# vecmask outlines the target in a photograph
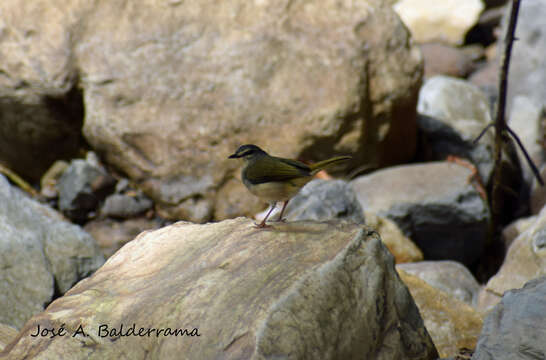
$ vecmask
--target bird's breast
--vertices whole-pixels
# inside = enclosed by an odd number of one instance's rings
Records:
[[[260,198],[269,202],[286,201],[295,195],[303,185],[309,181],[311,177],[307,178],[299,178],[288,181],[276,182],[268,182],[257,184],[252,184],[245,181],[245,184],[251,193]]]

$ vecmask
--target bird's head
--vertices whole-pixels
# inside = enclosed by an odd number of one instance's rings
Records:
[[[247,144],[239,147],[233,154],[228,157],[229,159],[240,158],[241,158],[246,161],[249,161],[259,156],[263,155],[267,155],[267,153],[257,146],[252,144]]]

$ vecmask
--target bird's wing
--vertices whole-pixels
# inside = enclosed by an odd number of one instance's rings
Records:
[[[309,167],[303,163],[294,160],[272,157],[266,157],[246,168],[245,170],[247,178],[252,179],[252,184],[257,184],[276,181],[285,181],[296,178],[307,177],[311,175],[311,171]]]

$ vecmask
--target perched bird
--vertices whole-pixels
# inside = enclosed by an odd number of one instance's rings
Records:
[[[277,202],[282,201],[284,202],[278,221],[283,221],[282,216],[288,202],[305,184],[311,180],[315,174],[325,167],[334,163],[351,159],[351,156],[344,156],[334,157],[314,164],[308,165],[296,160],[294,160],[271,156],[256,145],[248,144],[239,147],[234,154],[229,156],[230,159],[237,158],[242,158],[245,164],[242,170],[242,180],[244,184],[252,194],[268,202],[272,205],[270,210],[260,224],[255,224],[260,228],[266,227],[266,221],[269,216],[275,207]]]

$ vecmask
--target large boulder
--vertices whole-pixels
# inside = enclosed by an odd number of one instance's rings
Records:
[[[141,358],[156,359],[279,359],[436,359],[437,354],[413,300],[395,271],[393,259],[375,232],[356,225],[342,222],[298,222],[277,224],[265,230],[255,228],[250,220],[240,218],[206,225],[179,223],[142,234],[117,252],[91,277],[81,282],[27,323],[15,340],[5,348],[7,359],[37,358],[91,359]],[[32,337],[39,329],[64,326],[64,336]],[[186,329],[185,337],[172,335],[176,329]],[[134,336],[133,332],[151,332],[151,336]]]
[[[33,315],[40,312],[54,297],[62,295],[79,280],[91,274],[103,264],[104,259],[93,238],[79,227],[68,222],[52,209],[29,198],[16,188],[10,186],[6,179],[0,175],[0,304],[0,322],[19,328]]]
[[[0,49],[18,49],[1,55],[4,62],[14,65],[3,71],[11,81],[3,85],[1,98],[21,108],[26,102],[18,98],[21,85],[30,82],[22,64],[36,64],[35,72],[44,76],[44,81],[36,74],[35,87],[40,89],[42,99],[56,94],[63,102],[71,99],[60,90],[77,87],[81,92],[85,114],[83,130],[85,138],[105,159],[136,181],[161,208],[165,216],[203,221],[211,217],[217,202],[226,201],[215,197],[238,166],[225,158],[241,143],[256,143],[274,154],[317,161],[335,153],[352,153],[355,159],[345,166],[353,168],[368,162],[388,164],[411,159],[415,150],[415,106],[422,76],[422,60],[419,50],[410,42],[408,31],[391,8],[381,0],[366,0],[354,2],[323,1],[319,4],[297,1],[284,4],[274,1],[227,0],[220,2],[154,0],[136,3],[38,0],[23,5],[17,0],[3,0],[0,5],[3,34]],[[26,136],[24,127],[9,131],[0,128],[0,133],[19,138]],[[27,148],[11,146],[13,154],[24,155]],[[238,202],[252,204],[251,195],[246,193]],[[48,109],[38,101],[35,113]],[[59,128],[44,121],[42,125],[52,130]],[[250,207],[237,206],[242,213]],[[25,34],[23,42],[17,34]]]

